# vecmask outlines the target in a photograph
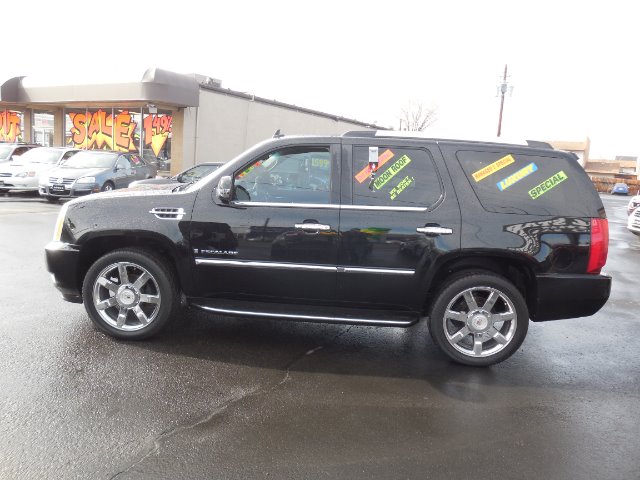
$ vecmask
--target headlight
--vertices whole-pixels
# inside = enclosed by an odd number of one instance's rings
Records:
[[[53,241],[59,242],[61,237],[63,227],[66,216],[68,205],[64,204],[61,208],[58,215],[55,226],[53,238]]]
[[[96,177],[82,177],[77,180],[76,183],[85,184],[92,184],[96,183],[95,178]]]
[[[34,177],[35,177],[36,173],[35,171],[31,171],[27,172],[21,172],[15,175],[17,178]]]

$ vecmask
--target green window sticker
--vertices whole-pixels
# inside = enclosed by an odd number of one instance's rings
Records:
[[[528,192],[530,196],[534,200],[564,181],[568,178],[565,173],[561,170],[552,176],[533,188]]]
[[[407,155],[404,155],[396,161],[375,180],[374,185],[375,189],[379,189],[387,183],[399,172],[407,165],[412,161]]]
[[[414,182],[414,177],[407,176],[399,182],[397,186],[391,189],[390,194],[390,200],[394,200],[407,188]]]

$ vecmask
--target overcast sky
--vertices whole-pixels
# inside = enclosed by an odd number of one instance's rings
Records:
[[[438,120],[431,130],[436,135],[463,137],[491,137],[496,135],[499,107],[496,90],[506,63],[509,67],[509,82],[515,89],[505,100],[503,137],[555,140],[582,140],[588,135],[592,142],[591,158],[640,154],[639,28],[634,2],[609,1],[453,1],[301,1],[211,2],[185,0],[142,2],[113,0],[80,2],[23,0],[14,4],[24,15],[2,23],[3,59],[0,63],[0,82],[10,77],[25,75],[44,79],[60,73],[110,81],[122,78],[139,80],[148,67],[159,67],[183,73],[199,73],[220,79],[224,87],[385,126],[397,127],[401,108],[412,100],[438,107]]]

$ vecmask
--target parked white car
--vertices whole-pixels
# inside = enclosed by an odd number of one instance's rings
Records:
[[[636,235],[640,236],[640,207],[638,207],[629,215],[627,227],[629,231],[630,231]]]
[[[640,207],[640,195],[635,195],[637,196],[632,197],[628,204],[627,209],[627,214],[630,215],[636,208]]]
[[[6,192],[10,190],[29,190],[38,191],[40,175],[45,174],[65,161],[80,150],[61,147],[39,147],[32,149],[17,157],[11,162],[0,164],[0,192]]]

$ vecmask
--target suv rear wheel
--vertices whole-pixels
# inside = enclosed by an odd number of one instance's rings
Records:
[[[522,295],[514,285],[503,277],[494,274],[481,272],[466,272],[451,279],[439,292],[432,306],[429,317],[429,328],[431,336],[438,346],[451,358],[459,363],[475,366],[487,366],[503,361],[509,357],[519,348],[527,333],[529,320],[527,306]]]
[[[140,339],[149,337],[159,332],[169,322],[179,300],[178,288],[173,271],[156,255],[141,249],[120,249],[107,254],[97,260],[89,269],[84,279],[82,292],[85,305],[91,319],[100,330],[114,337],[124,339]]]

